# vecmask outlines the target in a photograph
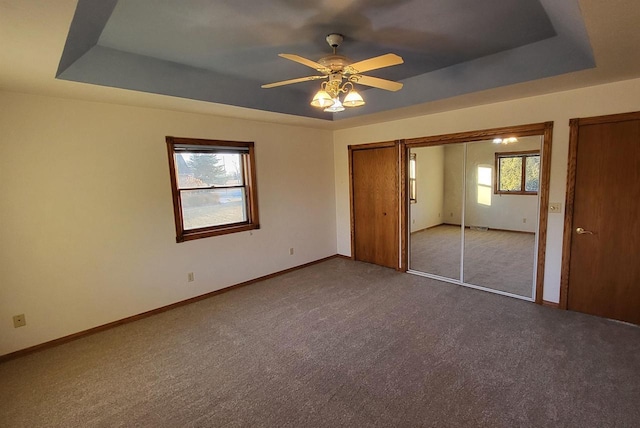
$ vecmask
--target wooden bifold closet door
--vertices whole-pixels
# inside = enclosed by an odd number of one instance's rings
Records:
[[[397,269],[399,268],[399,232],[398,187],[398,149],[395,144],[385,147],[361,148],[350,147],[352,222],[352,254],[355,259]]]

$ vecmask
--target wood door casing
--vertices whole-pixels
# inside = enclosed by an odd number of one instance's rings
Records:
[[[350,147],[352,202],[352,247],[354,259],[392,268],[399,269],[399,233],[398,176],[398,150],[396,144],[381,147],[359,148]]]
[[[567,219],[565,226],[565,253],[563,259],[563,276],[561,294],[561,306],[568,309],[619,320],[640,324],[640,195],[640,114],[611,116],[609,121],[605,118],[581,119],[571,121],[572,136],[567,199]],[[590,233],[578,234],[576,228],[581,228]]]

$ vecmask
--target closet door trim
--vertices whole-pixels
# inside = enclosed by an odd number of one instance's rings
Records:
[[[406,162],[407,153],[410,148],[436,146],[450,144],[471,142],[492,139],[496,137],[509,137],[542,136],[541,167],[539,198],[539,210],[538,243],[535,294],[535,303],[543,304],[545,258],[546,248],[549,199],[549,188],[553,126],[553,121],[546,122],[463,132],[407,139],[399,142]],[[404,196],[400,201],[401,207],[401,233],[406,234],[408,223],[407,206],[408,202]],[[408,262],[407,258],[409,241],[406,237],[402,243],[402,257],[401,266],[406,269]],[[405,179],[403,184],[406,188],[408,180]],[[406,195],[407,189],[403,189]],[[404,173],[406,176],[406,165]]]

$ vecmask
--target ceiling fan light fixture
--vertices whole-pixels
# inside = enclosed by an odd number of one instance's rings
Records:
[[[330,112],[332,113],[341,112],[345,110],[345,108],[337,97],[333,99],[334,103],[333,105],[324,109],[325,112]]]
[[[401,64],[404,62],[400,56],[390,53],[355,62],[342,55],[338,55],[336,50],[345,38],[341,34],[331,33],[326,38],[327,43],[332,47],[333,54],[321,58],[318,62],[293,54],[280,53],[279,56],[314,69],[319,74],[310,76],[291,79],[260,85],[265,89],[298,83],[317,80],[324,80],[319,91],[315,93],[310,105],[332,113],[344,111],[346,106],[350,108],[363,106],[365,102],[361,95],[355,90],[354,85],[356,83],[389,91],[396,91],[402,88],[402,83],[364,75],[361,73]],[[341,103],[339,98],[345,95]]]
[[[331,107],[334,103],[334,101],[330,95],[323,89],[320,89],[315,95],[312,100],[310,104],[315,107],[322,108],[326,108]]]
[[[347,94],[344,99],[343,104],[346,107],[358,107],[362,106],[366,103],[365,102],[360,94],[354,89],[351,89]]]
[[[503,138],[498,137],[493,139],[493,143],[498,144],[505,144],[514,143],[518,142],[518,139],[515,137],[508,137],[503,139]]]

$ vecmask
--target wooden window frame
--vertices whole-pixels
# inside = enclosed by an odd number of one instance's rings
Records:
[[[531,150],[529,151],[507,152],[496,152],[495,155],[494,178],[494,194],[501,195],[537,195],[540,187],[539,185],[537,191],[525,191],[526,181],[526,158],[536,156],[540,157],[541,155],[539,150]],[[500,158],[515,158],[517,157],[522,158],[521,177],[521,190],[511,191],[500,190]]]
[[[181,242],[221,235],[251,230],[260,228],[258,212],[257,186],[255,164],[255,148],[253,142],[244,142],[187,138],[166,136],[166,140],[169,164],[176,233],[176,242]],[[246,221],[231,224],[217,225],[194,229],[184,229],[181,194],[178,184],[177,166],[175,161],[176,147],[183,145],[200,147],[204,150],[215,153],[214,147],[218,148],[223,147],[227,152],[236,149],[241,156],[243,164],[243,179],[244,183],[247,219]]]

